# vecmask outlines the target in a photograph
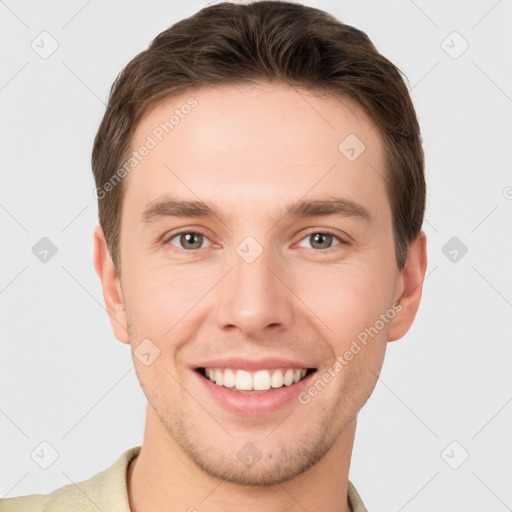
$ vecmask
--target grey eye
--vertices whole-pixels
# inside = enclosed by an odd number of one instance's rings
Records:
[[[334,245],[339,245],[337,244],[333,244],[333,240],[338,240],[338,243],[341,243],[339,238],[336,236],[328,233],[320,232],[316,232],[308,235],[301,241],[300,246],[304,247],[304,245],[301,245],[304,240],[308,240],[311,244],[311,248],[316,249],[328,249]]]
[[[206,238],[202,234],[194,232],[184,232],[176,235],[169,239],[169,243],[180,248],[187,250],[193,250],[202,248],[203,242]],[[179,245],[173,243],[172,240],[178,239]]]

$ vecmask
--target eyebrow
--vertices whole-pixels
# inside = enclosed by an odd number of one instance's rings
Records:
[[[342,217],[359,219],[368,222],[372,222],[372,217],[367,208],[351,200],[344,198],[331,198],[327,199],[303,200],[287,205],[282,214],[281,218],[287,217],[304,218],[318,216],[327,216],[336,215]],[[163,218],[172,217],[180,217],[215,218],[224,223],[223,216],[219,209],[213,204],[201,201],[180,200],[169,196],[165,196],[150,203],[142,214],[142,222],[151,223]]]

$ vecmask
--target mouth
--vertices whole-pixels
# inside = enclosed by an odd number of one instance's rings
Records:
[[[263,369],[255,371],[250,371],[233,368],[212,368],[200,367],[195,369],[198,374],[206,380],[215,384],[220,387],[239,394],[251,394],[251,395],[272,393],[284,387],[292,387],[301,382],[312,374],[316,372],[317,368],[281,368]]]

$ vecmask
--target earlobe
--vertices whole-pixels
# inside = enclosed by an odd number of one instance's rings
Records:
[[[128,344],[129,342],[127,323],[124,301],[120,281],[108,249],[104,233],[99,224],[94,231],[94,266],[101,282],[105,304],[114,333],[117,339],[122,342]]]
[[[419,307],[427,265],[426,237],[425,232],[421,231],[417,237],[411,244],[408,249],[407,260],[400,277],[401,283],[401,294],[397,301],[401,307],[400,311],[389,324],[388,337],[388,341],[394,341],[403,337],[411,327]]]

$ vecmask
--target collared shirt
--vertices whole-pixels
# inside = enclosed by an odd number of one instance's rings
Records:
[[[141,445],[126,450],[111,466],[88,479],[74,484],[70,484],[59,488],[48,494],[34,494],[0,500],[0,512],[131,512],[129,504],[127,488],[127,473],[130,462],[140,453]],[[353,512],[368,512],[353,484],[348,480],[348,499]]]

